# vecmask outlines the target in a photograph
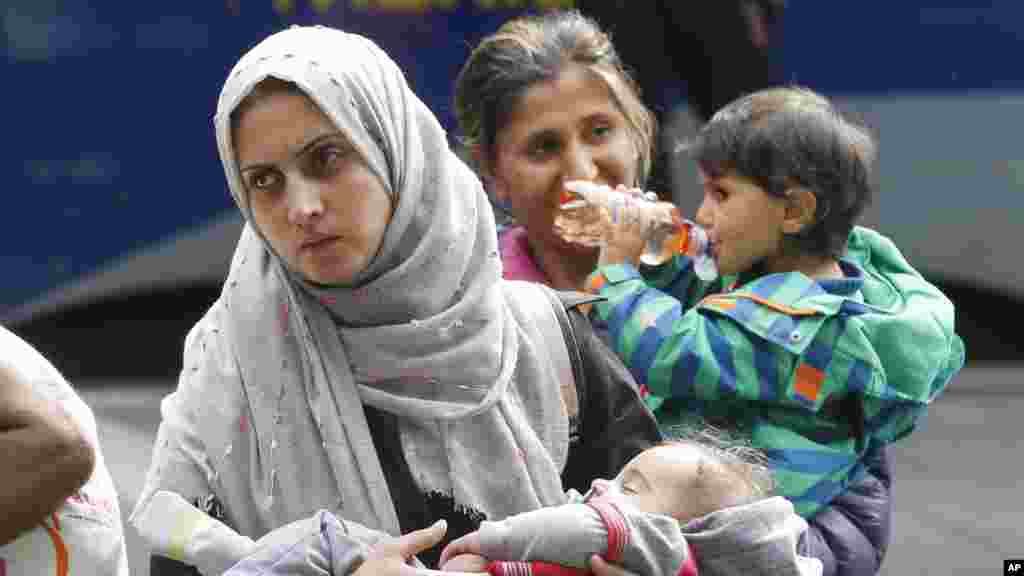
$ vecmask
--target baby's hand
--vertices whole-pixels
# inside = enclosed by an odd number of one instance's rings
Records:
[[[450,542],[444,549],[441,555],[439,564],[444,567],[447,562],[461,555],[472,555],[482,557],[482,552],[479,531],[474,531]]]
[[[488,560],[482,556],[467,553],[458,555],[441,564],[440,569],[447,572],[476,573],[487,573]]]

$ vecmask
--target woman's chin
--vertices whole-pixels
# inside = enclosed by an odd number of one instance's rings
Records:
[[[342,287],[351,285],[354,275],[344,271],[325,270],[317,268],[303,267],[300,271],[300,275],[307,281],[312,284],[323,288]]]
[[[303,277],[311,283],[326,287],[349,286],[359,273],[355,271],[356,266],[352,266],[350,262],[344,261],[340,258],[306,258],[300,260],[298,270]]]
[[[597,257],[599,253],[599,247],[580,244],[566,240],[556,235],[552,237],[549,247],[558,253],[570,258],[587,259],[593,259]]]

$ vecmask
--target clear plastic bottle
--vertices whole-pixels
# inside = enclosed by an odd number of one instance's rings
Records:
[[[646,265],[655,266],[664,263],[676,254],[689,256],[693,259],[695,272],[701,280],[710,281],[718,277],[717,267],[710,251],[710,244],[706,231],[694,222],[682,218],[678,208],[669,202],[657,201],[656,196],[649,191],[639,203],[645,231],[645,248],[639,260]],[[588,246],[601,246],[605,231],[615,209],[615,202],[625,202],[626,194],[606,186],[584,181],[570,181],[565,183],[565,189],[554,225],[557,233],[567,241]]]

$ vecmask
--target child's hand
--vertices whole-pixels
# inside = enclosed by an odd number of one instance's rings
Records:
[[[448,561],[460,555],[473,555],[482,557],[482,552],[480,539],[478,531],[474,531],[459,538],[449,543],[442,552],[439,563],[441,566],[445,566]]]
[[[628,263],[636,267],[644,248],[646,232],[644,223],[640,216],[639,202],[644,202],[643,191],[637,188],[629,189],[619,186],[616,191],[624,194],[609,207],[608,221],[603,244],[600,251],[598,266]]]

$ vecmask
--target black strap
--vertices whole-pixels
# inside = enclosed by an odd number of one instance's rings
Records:
[[[585,375],[580,348],[570,319],[567,310],[586,303],[602,300],[602,298],[593,295],[577,292],[558,291],[551,289],[544,290],[551,301],[552,307],[558,320],[568,351],[578,395],[580,389],[586,390],[584,381]]]

